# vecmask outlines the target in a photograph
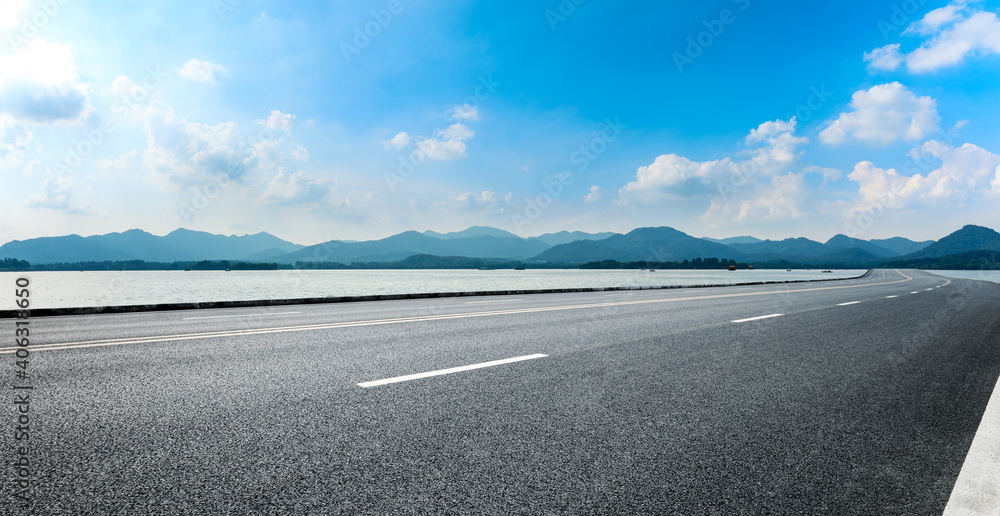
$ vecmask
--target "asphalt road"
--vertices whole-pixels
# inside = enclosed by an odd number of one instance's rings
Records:
[[[31,319],[31,502],[23,504],[6,497],[0,502],[2,514],[670,514],[940,514],[946,504],[1000,372],[1000,284],[943,278],[918,271],[876,271],[864,279],[806,284],[603,293],[552,294],[42,318]],[[368,387],[358,384],[518,357],[532,357],[517,362]],[[15,369],[11,347],[1,347],[0,364],[9,386]],[[14,462],[13,439],[9,429],[2,445],[4,465]],[[16,416],[8,400],[3,427],[12,428]],[[2,333],[13,336],[13,320],[2,320]]]

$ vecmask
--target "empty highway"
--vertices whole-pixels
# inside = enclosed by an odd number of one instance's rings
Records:
[[[844,281],[692,289],[448,298],[339,304],[32,318],[31,501],[26,504],[7,498],[2,503],[30,514],[671,514],[942,514],[1000,373],[1000,284],[946,278],[919,271],[876,270],[864,278]],[[14,347],[0,347],[4,371],[14,370]],[[14,335],[14,321],[0,320],[5,334]],[[8,436],[4,463],[14,453]]]

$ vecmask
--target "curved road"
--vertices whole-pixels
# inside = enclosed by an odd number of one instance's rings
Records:
[[[863,279],[805,284],[623,292],[531,295],[41,318],[32,318],[32,501],[25,506],[8,498],[0,502],[29,514],[136,513],[191,514],[386,514],[467,513],[520,514],[731,513],[942,514],[1000,372],[1000,284],[944,278],[919,271],[877,270]],[[2,347],[3,371],[13,371],[12,347]],[[10,437],[4,441],[5,458],[14,456]],[[0,324],[12,336],[13,320]]]

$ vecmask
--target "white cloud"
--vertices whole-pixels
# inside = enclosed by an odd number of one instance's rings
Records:
[[[22,11],[26,4],[26,0],[5,0],[0,3],[0,31],[16,27],[22,21],[18,15]]]
[[[906,175],[894,169],[880,169],[868,161],[859,162],[847,177],[858,184],[857,202],[851,211],[863,211],[875,206],[898,208],[918,201],[927,202],[944,201],[950,199],[967,199],[979,196],[1000,194],[1000,156],[968,143],[956,148],[942,142],[931,140],[909,152],[912,159],[904,172],[914,169],[913,175]],[[931,160],[940,162],[940,166],[931,171]],[[924,170],[930,170],[924,174],[919,172]]]
[[[215,76],[216,72],[223,73],[227,70],[223,66],[209,62],[196,59],[192,59],[184,64],[179,73],[183,77],[196,81],[211,84],[215,84]]]
[[[228,179],[239,179],[249,172],[262,168],[274,153],[272,147],[276,142],[261,141],[252,145],[245,144],[234,121],[212,125],[189,122],[176,116],[172,109],[159,102],[155,102],[141,111],[147,137],[147,147],[142,162],[154,176],[170,186],[193,186],[213,181],[223,175]]]
[[[952,126],[952,127],[950,131],[952,133],[956,133],[966,126],[969,123],[969,119],[963,119],[958,121]]]
[[[391,139],[382,141],[384,147],[387,148],[401,149],[409,144],[412,139],[408,133],[404,132],[399,132]]]
[[[897,81],[889,84],[876,85],[867,90],[861,90],[854,93],[850,105],[852,111],[843,113],[819,134],[820,140],[828,144],[841,144],[851,139],[874,144],[888,145],[901,139],[908,141],[919,139],[937,130],[939,118],[936,108],[936,101],[928,96],[918,97]]]
[[[456,160],[466,158],[466,145],[464,141],[472,137],[475,133],[461,123],[457,123],[436,134],[437,138],[427,138],[417,143],[418,148],[417,152],[428,159],[441,160]]]
[[[331,189],[326,180],[315,178],[301,171],[289,175],[284,168],[280,168],[278,173],[271,179],[261,196],[260,200],[262,204],[273,205],[286,205],[301,204],[321,201],[330,193]]]
[[[883,46],[864,54],[864,61],[867,62],[870,70],[886,70],[890,71],[895,70],[904,62],[904,56],[899,52],[900,44],[896,43]]]
[[[908,199],[921,189],[926,180],[922,175],[906,176],[900,174],[894,169],[879,169],[872,163],[868,161],[863,161],[856,164],[854,170],[846,177],[859,184],[858,196],[859,202],[856,211],[865,210],[877,203],[890,207],[899,207],[903,201]]]
[[[752,129],[745,139],[745,144],[748,148],[747,152],[753,156],[748,166],[743,166],[744,170],[748,169],[755,170],[757,174],[774,174],[782,172],[789,166],[793,164],[802,151],[797,151],[798,146],[809,142],[808,138],[795,136],[797,120],[793,117],[787,121],[777,120],[762,123],[756,129]]]
[[[72,175],[57,175],[53,174],[45,179],[39,191],[26,199],[26,204],[30,207],[62,211],[70,214],[89,215],[94,213],[90,208],[82,205],[77,201],[74,189],[74,179]]]
[[[130,150],[115,159],[103,160],[99,161],[101,168],[118,173],[124,173],[137,167],[136,159],[140,153],[136,150]]]
[[[32,139],[33,135],[24,124],[16,121],[10,116],[0,112],[0,168],[16,167],[22,163],[28,146]]]
[[[478,107],[467,104],[462,105],[457,105],[453,107],[449,115],[450,118],[465,120],[479,120]]]
[[[89,84],[79,82],[78,73],[71,46],[51,43],[37,37],[32,39],[12,54],[0,55],[0,113],[7,113],[18,119],[39,124],[58,122],[81,123],[95,111],[89,100],[90,90]]]
[[[750,155],[748,159],[736,161],[728,157],[722,159],[698,162],[676,154],[667,154],[659,156],[649,165],[638,168],[635,180],[628,183],[619,190],[619,202],[632,202],[655,204],[672,198],[687,197],[702,194],[712,194],[741,187],[757,177],[765,177],[782,173],[794,164],[801,153],[796,146],[809,142],[807,138],[795,136],[796,122],[794,117],[786,121],[777,120],[764,122],[750,132],[743,142],[747,147],[741,154]]]
[[[804,178],[804,173],[791,173],[783,175],[775,175],[766,183],[754,183],[735,190],[724,196],[719,196],[713,199],[708,210],[701,216],[701,220],[714,223],[745,222],[765,220],[777,220],[803,217],[806,211],[804,207],[810,200],[810,193]]]
[[[469,139],[474,136],[475,133],[466,126],[460,123],[457,123],[450,126],[443,131],[439,132],[438,135],[443,138],[449,140],[456,140],[461,141]]]
[[[117,96],[129,96],[135,98],[140,98],[145,96],[147,92],[144,88],[136,84],[128,77],[124,75],[119,75],[112,81],[111,92]]]
[[[929,38],[921,43],[919,47],[908,53],[900,53],[898,44],[886,45],[864,55],[871,70],[896,70],[903,62],[911,73],[932,73],[942,68],[959,64],[968,56],[1000,53],[1000,20],[995,13],[973,8],[965,0],[958,0],[948,5],[928,12],[923,18],[912,24],[904,31],[903,35],[917,35]]]
[[[709,193],[715,190],[712,187],[713,182],[725,181],[737,170],[730,158],[703,162],[697,162],[672,153],[656,157],[652,164],[638,168],[635,180],[628,183],[619,190],[619,197],[624,201],[654,204],[675,196],[687,196],[700,193]]]
[[[985,54],[1000,53],[1000,21],[993,12],[978,12],[956,23],[906,56],[908,70],[915,73],[933,72],[943,67],[959,64],[966,56],[975,53]]]
[[[595,185],[590,188],[589,193],[584,196],[584,201],[587,203],[591,203],[599,201],[603,196],[602,190],[599,186]]]
[[[303,146],[299,145],[298,147],[291,152],[292,156],[297,159],[301,161],[309,161],[309,153],[307,149]]]
[[[923,18],[912,24],[903,32],[904,34],[915,33],[923,35],[930,35],[936,33],[944,25],[950,24],[960,19],[961,17],[960,13],[964,6],[965,2],[963,1],[958,3],[954,3],[928,12]]]
[[[417,145],[419,153],[425,158],[437,160],[458,160],[466,157],[466,144],[461,141],[449,140],[441,141],[431,138],[420,141]]]
[[[808,166],[802,169],[802,172],[808,174],[817,174],[823,177],[823,181],[820,186],[824,186],[829,182],[838,180],[844,175],[841,171],[837,169],[812,165],[813,166]]]
[[[258,119],[254,122],[270,130],[280,130],[289,135],[293,126],[293,122],[296,117],[294,115],[283,113],[279,110],[271,110],[269,117],[265,120]]]
[[[934,188],[927,194],[928,197],[949,196],[982,193],[988,190],[987,182],[991,180],[1000,166],[1000,157],[978,146],[968,143],[956,148],[943,142],[932,140],[911,151],[910,156],[917,160],[924,158],[935,158],[941,161],[941,167],[927,174],[928,180],[934,184]]]
[[[456,210],[467,209],[474,209],[485,210],[491,212],[502,212],[510,202],[512,195],[509,194],[503,197],[503,204],[495,191],[485,190],[478,194],[467,192],[449,198],[445,201],[435,204],[435,206]]]

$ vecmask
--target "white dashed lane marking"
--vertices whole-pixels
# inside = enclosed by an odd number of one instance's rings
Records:
[[[766,315],[747,318],[743,319],[734,320],[730,321],[734,323],[739,323],[752,321],[782,316],[785,314],[779,314],[775,313],[777,314],[772,314]]]
[[[548,355],[542,354],[529,355],[493,361],[438,370],[395,377],[372,381],[359,383],[357,385],[364,388],[369,388],[389,384],[402,382],[472,370],[523,361],[546,357]]]

